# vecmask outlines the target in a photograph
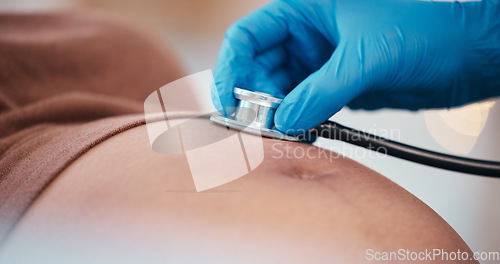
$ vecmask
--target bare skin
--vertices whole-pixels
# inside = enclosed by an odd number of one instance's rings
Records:
[[[351,160],[341,157],[331,160],[323,156],[315,158],[275,158],[279,149],[318,148],[309,145],[264,139],[265,159],[258,168],[244,177],[220,187],[199,193],[195,191],[188,164],[185,155],[169,155],[156,153],[150,148],[145,125],[120,134],[95,147],[67,168],[41,196],[28,211],[0,251],[0,263],[31,261],[39,263],[50,260],[50,263],[365,263],[369,252],[408,250],[415,252],[438,249],[450,252],[465,251],[472,255],[467,245],[449,225],[431,209],[411,194],[379,174]],[[458,263],[442,261],[439,257],[437,261],[416,261],[411,263]],[[391,263],[397,261],[371,261],[377,263]]]

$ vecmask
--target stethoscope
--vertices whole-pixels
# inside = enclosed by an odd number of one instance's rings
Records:
[[[235,87],[234,92],[235,97],[238,101],[237,107],[233,114],[226,116],[218,114],[212,115],[210,119],[214,122],[232,129],[240,130],[245,132],[272,138],[284,140],[312,143],[319,137],[335,140],[338,140],[396,157],[410,161],[434,167],[460,172],[492,177],[496,177],[500,178],[500,162],[466,158],[440,153],[408,145],[360,131],[344,126],[332,121],[328,121],[300,135],[288,135],[276,129],[274,125],[274,115],[276,109],[283,100],[264,93],[251,91]]]

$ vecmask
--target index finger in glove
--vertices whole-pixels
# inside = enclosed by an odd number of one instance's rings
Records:
[[[271,3],[243,18],[235,23],[227,30],[216,65],[214,75],[216,85],[212,90],[212,99],[216,108],[223,113],[230,114],[229,108],[236,107],[236,101],[233,95],[234,86],[252,90],[255,89],[254,84],[257,83],[254,79],[266,75],[255,71],[263,71],[270,70],[263,67],[255,67],[256,57],[277,45],[286,40],[289,34],[287,22],[285,13],[288,6],[281,2],[277,1]]]

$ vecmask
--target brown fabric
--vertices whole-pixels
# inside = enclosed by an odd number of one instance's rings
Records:
[[[147,96],[163,85],[185,75],[173,58],[156,42],[142,34],[137,30],[112,20],[92,15],[51,13],[47,14],[0,14],[0,243],[4,240],[29,206],[51,181],[74,160],[100,142],[120,132],[143,123],[142,104]],[[188,91],[184,92],[178,99],[192,95]]]

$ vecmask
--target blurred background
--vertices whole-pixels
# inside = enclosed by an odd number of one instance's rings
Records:
[[[153,0],[131,1],[106,0],[0,0],[0,12],[14,11],[29,12],[36,11],[69,10],[81,12],[95,12],[117,16],[149,31],[154,31],[174,50],[188,73],[194,73],[208,69],[213,69],[225,29],[236,20],[268,2],[264,0]],[[384,157],[365,150],[342,143],[322,141],[317,144],[340,152],[377,171],[399,184],[425,202],[439,214],[458,232],[474,251],[497,251],[500,247],[500,180],[455,173],[423,166],[389,157]],[[371,112],[343,110],[331,119],[345,125],[421,147],[456,155],[465,155],[481,159],[500,160],[500,104],[498,99],[451,110],[410,112],[406,111],[384,110]],[[198,99],[210,105],[210,97]]]

